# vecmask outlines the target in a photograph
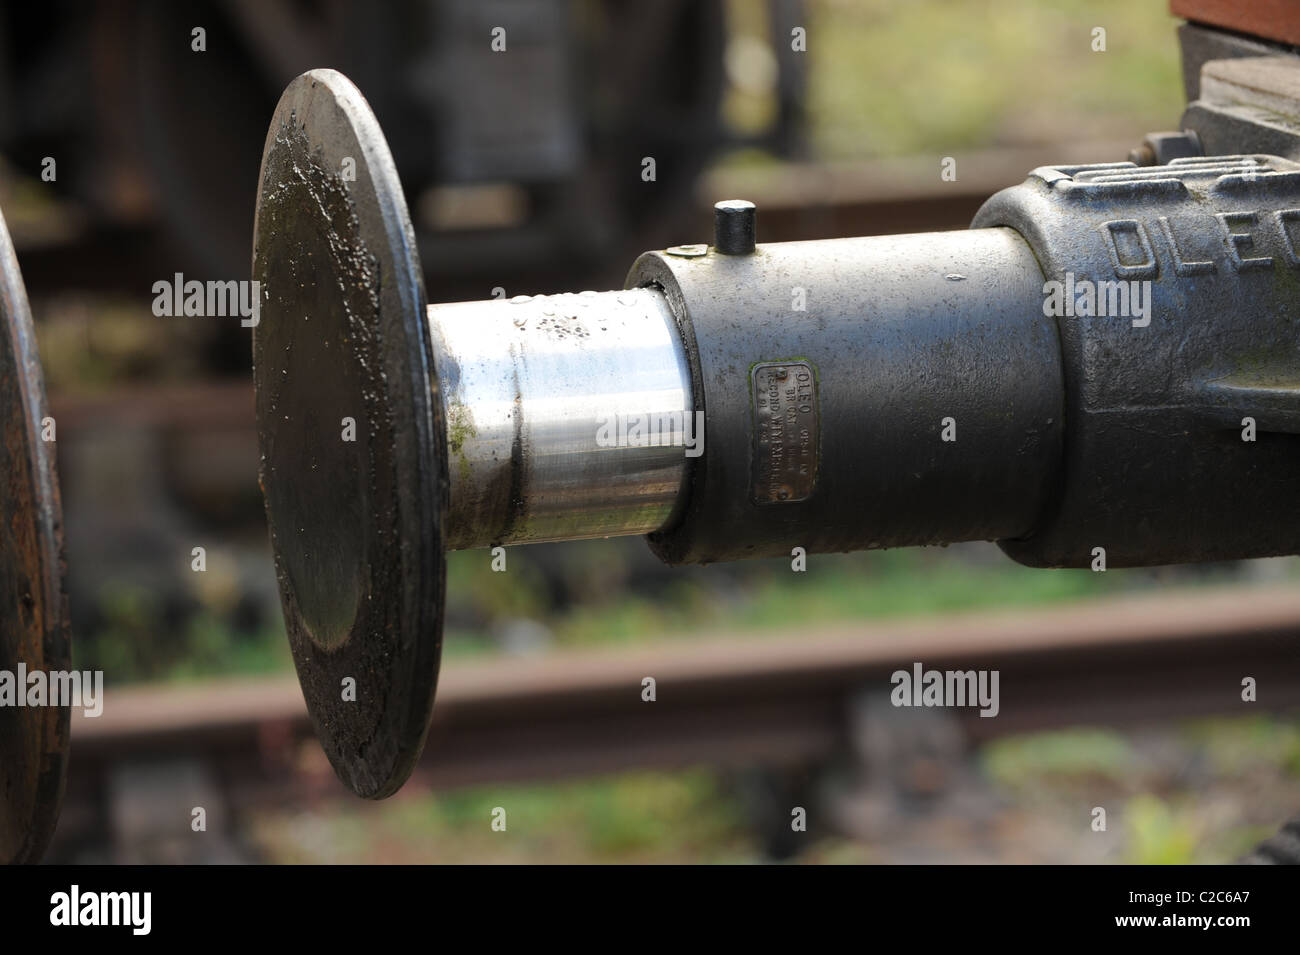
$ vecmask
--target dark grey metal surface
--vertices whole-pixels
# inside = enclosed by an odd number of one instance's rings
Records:
[[[1300,244],[1300,166],[1275,156],[1180,159],[1164,167],[1139,168],[1127,163],[1039,168],[1025,183],[994,195],[975,218],[974,228],[1011,226],[1026,238],[1049,280],[1085,284],[1118,283],[1146,294],[1149,316],[1060,316],[1066,388],[1064,480],[1044,520],[1024,539],[1003,543],[1013,558],[1037,566],[1090,566],[1100,546],[1110,567],[1232,559],[1300,552],[1300,530],[1289,503],[1300,495]],[[1243,441],[1246,416],[1256,421],[1258,440]]]
[[[1054,323],[1042,314],[1042,275],[1028,246],[1010,229],[759,245],[749,256],[645,254],[632,268],[627,285],[663,287],[680,323],[693,371],[697,408],[705,413],[705,455],[691,462],[688,506],[674,526],[650,537],[655,552],[670,563],[708,562],[789,554],[796,545],[811,553],[1019,536],[1032,529],[1056,482],[1063,428],[1060,351]],[[765,417],[751,384],[756,368],[785,365],[791,372],[785,411],[790,428],[760,438]],[[755,455],[805,455],[808,431],[816,433],[815,476],[785,487],[755,488],[755,479],[773,470],[755,465]],[[813,370],[815,405],[800,398],[796,367]]]
[[[754,203],[744,200],[724,200],[714,204],[715,228],[714,245],[717,252],[728,255],[749,255],[755,250],[756,240],[756,208]]]
[[[255,231],[253,277],[262,284],[262,316],[253,339],[263,489],[290,645],[314,725],[336,772],[359,796],[382,797],[398,789],[418,757],[429,722],[440,655],[445,571],[443,560],[448,493],[445,434],[433,371],[424,291],[409,217],[387,146],[369,107],[351,82],[334,71],[316,70],[299,77],[286,89],[270,125],[263,158]],[[345,440],[346,418],[354,422],[355,440]]]
[[[0,669],[13,681],[15,693],[26,694],[28,688],[21,671],[67,671],[70,665],[67,601],[64,586],[62,522],[52,443],[42,440],[43,421],[48,411],[30,311],[19,268],[4,220],[0,217]],[[0,863],[37,862],[53,832],[63,797],[69,742],[69,706],[18,706],[12,699],[0,708]]]
[[[1169,131],[1148,133],[1138,147],[1130,151],[1129,160],[1140,166],[1163,165],[1175,159],[1202,156],[1204,151],[1198,135],[1190,130],[1185,131]]]
[[[1195,135],[1204,155],[1269,154],[1300,160],[1300,102],[1297,98],[1297,77],[1300,73],[1300,57],[1292,47],[1266,42],[1192,24],[1184,24],[1179,30],[1183,74],[1188,106],[1181,120],[1181,129]]]
[[[1287,51],[1287,47],[1271,44],[1264,41],[1193,23],[1183,23],[1177,29],[1181,53],[1181,62],[1184,91],[1187,102],[1192,103],[1200,97],[1200,78],[1202,66],[1208,61],[1225,59],[1275,55]]]
[[[1300,160],[1300,103],[1295,100],[1296,75],[1300,67],[1300,57],[1286,56],[1238,58],[1210,61],[1202,66],[1201,97],[1189,105],[1181,120],[1184,129],[1195,132],[1205,155],[1246,154],[1267,154]]]

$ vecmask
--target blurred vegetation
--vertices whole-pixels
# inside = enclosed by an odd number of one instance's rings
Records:
[[[1267,578],[1300,579],[1300,559],[1189,567],[1106,571],[1032,569],[1014,563],[992,544],[809,556],[806,572],[794,573],[787,558],[690,568],[664,568],[638,537],[509,548],[506,572],[494,572],[486,549],[448,554],[446,654],[449,659],[486,653],[605,646],[743,632],[758,640],[825,625],[998,608],[1028,607],[1149,590],[1231,584],[1267,571]],[[73,641],[76,666],[104,669],[115,683],[287,671],[292,666],[278,608],[274,603],[251,612],[243,601],[232,606],[222,587],[195,588],[180,596],[124,580],[103,587],[97,608],[99,624],[92,637]],[[222,571],[213,559],[203,582]]]
[[[874,155],[952,155],[958,149],[1138,137],[1151,129],[1174,128],[1184,108],[1174,20],[1162,0],[911,0],[811,0],[809,117],[816,156],[843,159]],[[1092,28],[1106,29],[1106,52],[1092,51]]]
[[[752,860],[754,853],[738,803],[710,772],[696,771],[669,774],[641,772],[589,781],[537,786],[504,786],[434,795],[423,793],[395,797],[383,811],[355,802],[327,814],[305,814],[292,817],[271,816],[264,819],[253,834],[276,861],[303,863],[427,863],[431,857],[446,863],[551,861],[556,863],[603,862],[657,863],[687,859],[702,862],[730,862]],[[505,832],[491,830],[490,823],[497,808],[505,809]]]
[[[1000,740],[971,756],[997,809],[965,830],[939,818],[926,837],[981,861],[1108,861],[1148,864],[1226,863],[1236,860],[1276,829],[1276,819],[1300,798],[1300,727],[1262,717],[1198,722],[1130,737],[1081,727]],[[540,862],[549,863],[759,862],[765,859],[761,838],[734,776],[705,770],[672,773],[640,772],[556,784],[482,787],[442,794],[403,793],[383,805],[349,801],[320,812],[274,812],[258,817],[252,840],[272,861],[300,863]],[[797,861],[827,863],[915,861],[916,820],[904,814],[910,828],[896,832],[888,826],[877,843],[855,842],[841,836],[811,834]],[[1107,808],[1107,833],[1091,832],[1091,809],[1097,804]],[[497,808],[506,810],[506,831],[492,831],[491,821]]]
[[[806,0],[808,38],[807,67],[810,156],[825,160],[849,160],[890,156],[952,156],[962,150],[1139,138],[1149,130],[1175,128],[1184,107],[1174,20],[1164,0]],[[730,0],[728,8],[737,37],[727,59],[733,84],[723,104],[730,126],[741,131],[755,131],[771,121],[775,108],[766,86],[775,75],[776,65],[756,41],[769,37],[762,5],[754,0]],[[1094,27],[1106,29],[1106,52],[1092,51]],[[762,162],[760,153],[744,151],[729,161]]]
[[[1039,606],[1056,602],[1130,593],[1155,587],[1201,586],[1235,582],[1252,571],[1250,564],[1107,571],[1034,569],[1015,564],[992,544],[809,556],[807,571],[795,574],[786,558],[702,567],[668,568],[658,566],[641,541],[595,541],[510,549],[506,574],[491,572],[486,551],[451,554],[449,565],[449,653],[475,652],[490,647],[493,626],[516,615],[543,622],[554,645],[575,646],[693,637],[722,630],[781,636],[794,627],[984,609]],[[1274,561],[1269,573],[1300,579],[1300,560]]]
[[[1136,864],[1191,864],[1232,862],[1274,831],[1280,819],[1293,813],[1300,798],[1300,726],[1290,720],[1258,716],[1194,721],[1175,728],[1126,734],[1083,727],[993,741],[982,750],[981,759],[986,779],[1017,804],[1049,813],[1069,813],[1071,826],[1087,825],[1093,805],[1107,808],[1107,827],[1119,833],[1113,860]]]
[[[90,639],[73,641],[74,668],[103,670],[110,686],[139,681],[178,680],[263,674],[288,671],[293,667],[287,640],[279,620],[250,633],[233,627],[228,621],[204,609],[169,624],[165,622],[152,592],[130,587],[113,587],[106,592],[101,608],[105,614],[102,628]]]

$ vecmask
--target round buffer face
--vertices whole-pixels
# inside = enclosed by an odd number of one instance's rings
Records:
[[[0,217],[0,863],[36,862],[53,833],[63,795],[69,742],[69,705],[53,705],[50,675],[70,668],[68,608],[63,579],[62,519],[55,468],[53,436],[28,302],[9,234]]]
[[[448,495],[445,438],[416,245],[400,182],[378,122],[354,84],[333,70],[313,70],[290,83],[276,108],[264,147],[254,234],[253,279],[260,284],[260,313],[254,332],[254,371],[261,457],[260,472],[288,638],[312,722],[337,775],[358,795],[377,799],[394,793],[408,777],[422,750],[433,704],[440,656],[445,585],[444,542]]]

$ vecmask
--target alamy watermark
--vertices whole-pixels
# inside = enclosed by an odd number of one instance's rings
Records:
[[[980,717],[996,717],[1000,709],[999,694],[1000,670],[926,670],[920,662],[915,662],[910,670],[897,670],[890,676],[894,688],[889,696],[894,707],[980,707]]]
[[[157,280],[151,288],[155,296],[152,307],[155,317],[241,317],[241,327],[254,328],[260,323],[261,283],[256,280],[207,281],[187,280],[178,271],[171,280]]]
[[[25,663],[20,661],[16,671],[0,670],[0,707],[18,707],[68,706],[82,708],[86,717],[95,718],[101,716],[103,711],[103,671],[57,671],[28,670]]]
[[[1089,279],[1076,279],[1073,272],[1066,272],[1064,282],[1049,280],[1043,286],[1044,301],[1043,314],[1049,317],[1112,317],[1131,318],[1132,327],[1143,328],[1150,325],[1152,304],[1151,282],[1147,280],[1123,280],[1095,282]]]
[[[655,412],[643,415],[620,413],[600,418],[596,434],[596,445],[601,448],[626,447],[683,447],[686,458],[700,457],[704,451],[704,414],[701,410],[693,413],[673,411],[669,412]]]
[[[97,927],[114,926],[129,927],[136,936],[148,935],[151,931],[152,892],[146,891],[83,891],[78,884],[72,884],[68,892],[55,892],[50,896],[51,909],[49,919],[51,925],[59,927],[93,926]]]

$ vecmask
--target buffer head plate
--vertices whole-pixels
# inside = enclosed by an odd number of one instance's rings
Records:
[[[445,436],[415,238],[398,176],[378,122],[356,86],[334,70],[312,70],[290,83],[276,109],[265,141],[254,232],[253,279],[260,283],[261,313],[253,334],[260,472],[286,626],[298,675],[318,736],[338,776],[358,795],[379,799],[397,790],[409,775],[422,749],[432,708],[440,659],[445,583],[444,559],[448,496]]]

